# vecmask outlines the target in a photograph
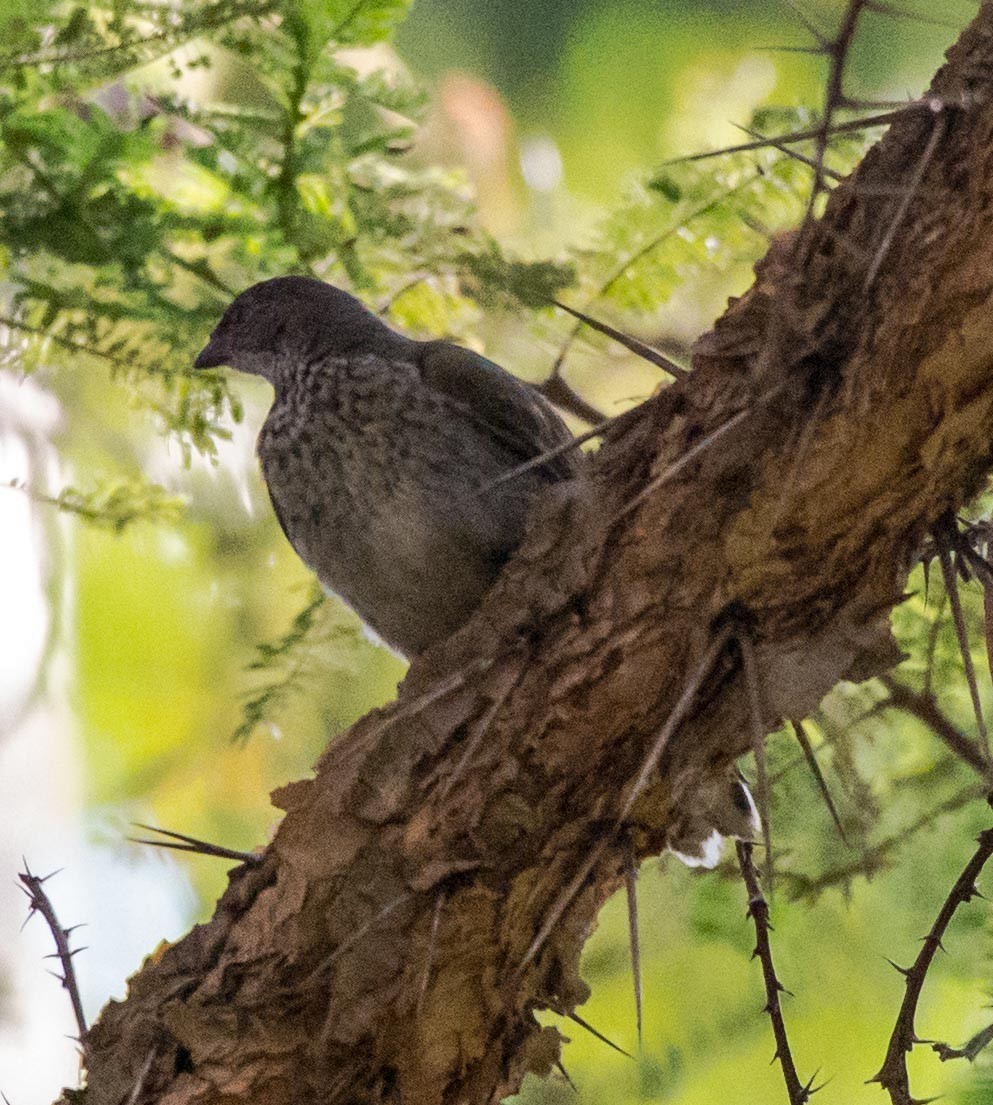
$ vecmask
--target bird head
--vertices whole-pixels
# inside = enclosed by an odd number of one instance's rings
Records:
[[[238,295],[227,309],[194,363],[195,369],[228,366],[240,371],[262,376],[276,387],[301,365],[310,364],[316,359],[355,352],[378,352],[383,344],[399,337],[349,293],[316,279],[287,275],[257,283]]]

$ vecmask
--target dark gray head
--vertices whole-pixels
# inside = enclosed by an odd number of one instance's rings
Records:
[[[194,368],[225,366],[262,376],[277,386],[287,370],[323,357],[376,352],[384,354],[410,341],[391,330],[351,294],[319,280],[298,276],[285,276],[257,283],[237,296],[229,306],[194,363]]]

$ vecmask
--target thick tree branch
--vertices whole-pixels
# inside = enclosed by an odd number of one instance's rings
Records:
[[[467,628],[413,665],[395,708],[362,719],[321,758],[315,776],[276,793],[286,818],[257,864],[236,869],[212,919],[148,962],[89,1032],[89,1105],[330,1102],[496,1103],[530,1071],[549,1072],[558,1060],[559,1034],[532,1016],[541,1006],[567,1013],[588,996],[578,973],[579,954],[605,898],[623,883],[629,846],[641,858],[680,838],[698,819],[698,795],[748,746],[748,702],[736,649],[721,650],[667,742],[656,771],[618,825],[626,794],[714,641],[731,621],[749,625],[768,726],[807,714],[841,677],[863,678],[895,661],[886,625],[920,541],[941,516],[977,493],[993,462],[993,3],[986,3],[933,82],[930,110],[902,113],[808,232],[776,240],[751,289],[696,346],[693,373],[613,425],[591,468],[589,495],[551,500],[525,545]],[[587,871],[541,948],[527,958],[554,905],[584,866]],[[451,770],[471,743],[472,763],[450,784]]]

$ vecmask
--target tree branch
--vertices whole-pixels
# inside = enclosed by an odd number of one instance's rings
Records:
[[[909,968],[897,968],[905,977],[906,989],[882,1068],[870,1081],[880,1083],[889,1094],[893,1105],[915,1105],[915,1099],[911,1096],[905,1056],[919,1040],[915,1028],[915,1017],[921,992],[935,954],[940,947],[947,928],[958,907],[980,893],[974,883],[993,852],[993,829],[986,829],[978,837],[979,847],[954,884],[927,936],[913,965]]]
[[[748,699],[736,649],[719,650],[619,825],[618,812],[729,618],[745,615],[762,675],[764,724],[807,715],[840,678],[885,670],[896,658],[886,623],[925,532],[978,492],[993,464],[993,178],[987,160],[993,144],[993,3],[987,2],[931,86],[948,115],[936,139],[930,115],[904,111],[850,179],[836,186],[800,253],[792,236],[774,241],[752,287],[696,345],[692,372],[610,427],[590,470],[588,493],[549,498],[532,532],[467,627],[413,664],[395,706],[362,719],[322,756],[313,778],[282,788],[274,798],[287,815],[257,864],[236,868],[213,917],[142,967],[123,1002],[110,1003],[89,1033],[88,1105],[119,1105],[140,1086],[134,1105],[215,1105],[264,1100],[268,1105],[494,1103],[515,1090],[526,1072],[549,1073],[557,1063],[560,1032],[535,1020],[539,1007],[569,1013],[589,995],[578,973],[579,954],[603,901],[623,883],[629,846],[640,860],[685,835],[700,818],[698,795],[749,745]],[[452,766],[483,718],[489,722],[469,768],[447,786]],[[569,883],[576,889],[533,955],[527,956]],[[919,165],[920,180],[907,199],[906,181]],[[877,252],[898,213],[900,230]]]

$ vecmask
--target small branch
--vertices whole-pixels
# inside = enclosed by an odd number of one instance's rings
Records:
[[[878,678],[889,693],[889,702],[880,705],[890,705],[912,715],[929,727],[940,740],[957,756],[972,768],[985,780],[993,786],[993,769],[976,743],[954,725],[940,709],[932,692],[917,692],[887,673]]]
[[[779,994],[787,992],[778,979],[773,962],[770,939],[769,908],[761,889],[759,876],[752,857],[752,843],[737,841],[736,850],[741,874],[748,893],[748,916],[753,920],[756,934],[756,946],[752,956],[761,962],[767,1000],[765,1011],[769,1014],[776,1044],[775,1058],[780,1061],[788,1094],[790,1105],[805,1105],[811,1097],[811,1083],[802,1083],[795,1066],[784,1021]]]
[[[63,973],[60,980],[69,995],[77,1027],[79,1041],[85,1064],[87,1053],[86,1039],[88,1030],[72,959],[83,948],[69,949],[69,939],[74,928],[63,928],[59,922],[53,906],[43,887],[44,883],[56,872],[44,877],[33,875],[25,861],[24,870],[18,874],[19,881],[29,900],[28,920],[35,913],[39,913],[45,920],[56,946],[54,957],[59,959]]]
[[[970,1062],[974,1061],[978,1054],[993,1041],[993,1023],[976,1033],[960,1050],[941,1042],[932,1043],[932,1048],[943,1062],[960,1058],[965,1058]]]
[[[905,978],[906,989],[882,1067],[869,1082],[878,1082],[889,1094],[893,1105],[915,1105],[910,1091],[906,1057],[915,1043],[921,1042],[916,1034],[915,1019],[919,998],[936,951],[940,947],[947,928],[958,907],[980,894],[975,882],[993,852],[993,829],[985,829],[978,837],[978,848],[955,882],[930,930],[914,963],[910,968],[897,968]]]

